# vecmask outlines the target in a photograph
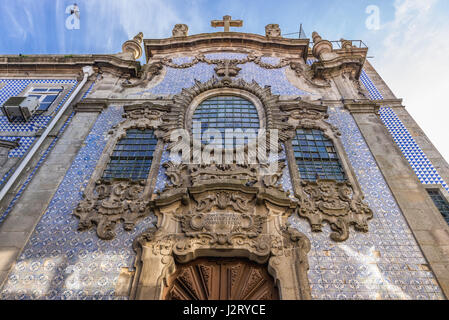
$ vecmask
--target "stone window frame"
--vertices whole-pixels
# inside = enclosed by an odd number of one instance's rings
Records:
[[[443,199],[449,204],[449,192],[440,184],[429,184],[425,185],[423,184],[424,189],[429,190],[435,190],[439,191],[440,194]],[[440,211],[435,205],[436,208],[444,222],[447,224],[446,221]],[[433,199],[431,199],[430,195],[426,192],[429,197],[432,201],[432,203],[434,203]]]
[[[156,145],[149,143],[143,144],[149,146],[151,145],[154,146],[153,155],[155,151],[159,140],[155,137],[155,133],[153,129],[145,129],[137,128],[133,129],[133,128],[126,129],[126,133],[125,137],[118,139],[115,144],[112,154],[110,156],[108,164],[103,172],[102,179],[107,180],[124,180],[128,179],[137,180],[143,180],[143,178],[134,179],[129,177],[120,177],[112,176],[108,178],[105,177],[105,174],[108,169],[108,165],[111,165],[111,158],[114,152],[124,152],[116,149],[117,146],[122,142],[122,139],[130,139],[130,130],[139,130],[137,131],[143,133],[146,131],[150,131],[156,141]],[[120,166],[124,167],[123,166],[135,168],[139,166],[134,163],[130,166],[126,166],[122,161]],[[151,156],[151,164],[146,175],[147,177],[150,171],[153,161],[154,156]],[[109,169],[109,171],[114,173],[115,176],[121,170]],[[139,145],[142,145],[142,139],[138,139],[139,141]],[[128,160],[137,160],[133,155],[132,159],[125,159]],[[142,177],[144,173],[142,169]],[[147,139],[152,139],[151,137]],[[149,160],[148,158],[144,160]]]
[[[95,184],[102,180],[103,174],[106,169],[112,155],[119,140],[126,137],[127,130],[132,129],[147,129],[154,130],[154,133],[158,141],[155,150],[153,154],[153,158],[149,173],[145,182],[145,187],[144,196],[147,196],[151,194],[155,187],[157,177],[165,143],[158,136],[156,132],[158,128],[158,123],[161,121],[140,121],[143,119],[130,119],[128,118],[108,132],[108,141],[105,147],[93,173],[85,190],[85,193],[91,193],[95,187]],[[115,178],[110,181],[124,181],[128,180],[131,181],[131,179]],[[127,113],[125,109],[125,114],[123,115],[125,118]]]
[[[267,127],[266,108],[262,102],[257,96],[252,93],[242,89],[224,87],[222,88],[210,89],[195,96],[188,106],[186,111],[183,126],[189,133],[192,139],[193,138],[192,129],[192,122],[195,111],[203,102],[209,99],[220,96],[232,96],[241,98],[246,100],[253,104],[258,114],[259,120],[259,129],[257,129],[257,137],[262,136]],[[243,147],[234,147],[233,150],[235,152]],[[248,145],[243,145],[244,151],[248,150]],[[201,146],[203,148],[206,146],[202,143]],[[223,148],[223,153],[226,153],[225,148]],[[255,143],[257,144],[257,140]]]
[[[297,211],[298,216],[308,219],[312,232],[321,232],[324,222],[328,223],[331,229],[330,238],[336,242],[343,242],[349,238],[351,225],[358,231],[365,232],[369,230],[368,220],[373,219],[373,212],[364,201],[364,196],[346,152],[340,139],[341,134],[337,128],[325,121],[329,116],[327,112],[327,107],[310,106],[298,107],[293,106],[282,108],[286,111],[290,111],[288,122],[292,127],[292,135],[284,142],[294,195],[299,201]],[[324,136],[333,143],[347,178],[344,182],[326,179],[319,179],[315,181],[301,180],[299,171],[294,154],[292,142],[298,128],[322,130]]]
[[[24,88],[18,96],[25,97],[29,95],[33,89],[56,89],[56,88],[60,89],[62,87],[63,89],[47,110],[40,113],[37,115],[44,116],[49,116],[53,114],[53,113],[65,98],[72,88],[74,84],[68,83],[30,83]]]
[[[202,93],[196,96],[190,104],[187,110],[185,120],[184,127],[191,132],[192,126],[192,118],[195,111],[202,103],[208,99],[220,96],[233,96],[245,99],[252,103],[256,109],[259,117],[260,129],[266,129],[266,120],[265,109],[262,103],[258,97],[251,93],[247,91],[238,89],[230,88],[221,88],[219,89],[212,89]]]
[[[332,143],[332,147],[335,149],[336,159],[333,159],[333,161],[328,161],[329,165],[333,163],[339,165],[344,172],[343,173],[343,180],[336,180],[339,181],[343,181],[341,182],[348,180],[347,175],[341,159],[334,141],[332,140],[328,140]],[[300,139],[297,138],[298,134],[296,131],[299,130],[315,130],[321,132],[322,136],[327,139],[329,138],[325,135],[323,130],[319,129],[309,129],[301,127],[302,128],[297,128],[297,130],[295,130],[295,136],[289,141],[293,142],[295,139],[299,141]],[[303,162],[304,161],[310,161],[314,162],[316,161],[312,158],[314,157],[305,158],[307,157],[302,157]],[[326,162],[320,157],[317,161],[317,162],[322,163],[322,164]],[[304,178],[304,180],[301,176],[301,174],[299,171],[300,179],[302,180],[315,181],[313,180]],[[295,162],[295,163],[298,168],[297,162],[297,158],[294,154]],[[325,180],[330,178],[317,178],[314,180],[318,180],[320,179]],[[292,148],[293,154],[295,151],[292,142]],[[328,154],[331,152],[329,152],[326,147],[326,153]],[[318,140],[312,140],[315,142]],[[300,151],[303,153],[306,151]],[[329,159],[331,159],[330,156]],[[317,172],[314,173],[317,174]]]
[[[78,227],[79,231],[87,230],[96,225],[97,236],[104,240],[110,240],[116,237],[115,229],[118,222],[123,222],[124,230],[131,231],[139,220],[150,215],[149,203],[155,196],[153,195],[160,166],[165,143],[162,138],[163,132],[159,128],[163,122],[162,118],[169,111],[169,107],[147,103],[138,105],[125,106],[123,117],[126,119],[114,127],[108,132],[109,136],[108,141],[86,186],[83,193],[83,198],[72,213],[80,219]],[[108,180],[102,179],[104,171],[119,140],[125,137],[128,129],[153,129],[157,142],[150,170],[146,179],[138,180],[133,180],[129,178],[120,178]]]
[[[306,123],[291,121],[290,117],[289,122],[293,124],[294,135],[284,143],[290,174],[293,184],[293,189],[296,197],[300,197],[301,191],[302,190],[301,183],[303,181],[300,176],[299,169],[296,163],[296,158],[295,158],[292,144],[292,140],[295,138],[297,129],[309,129],[322,130],[324,137],[328,138],[333,143],[341,165],[346,176],[346,180],[354,187],[354,193],[358,196],[362,195],[361,187],[356,178],[355,172],[350,162],[340,138],[341,134],[337,128],[323,120],[328,117],[328,113],[311,109],[308,110],[318,115],[319,119],[311,120]]]

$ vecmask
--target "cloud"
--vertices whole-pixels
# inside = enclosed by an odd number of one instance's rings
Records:
[[[446,97],[449,86],[447,55],[449,51],[449,44],[446,40],[449,33],[449,24],[446,16],[440,8],[442,4],[441,0],[396,0],[394,4],[395,13],[394,20],[383,25],[382,29],[387,33],[383,43],[383,47],[377,60],[378,70],[386,82],[397,96],[404,99],[404,105],[445,158],[449,160],[449,144],[447,140],[447,120],[449,116],[448,105]]]
[[[26,40],[27,36],[27,25],[22,20],[24,19],[20,19],[21,15],[18,15],[15,11],[14,13],[12,8],[8,6],[4,6],[3,9],[9,19],[11,30],[12,32],[10,33],[11,37],[17,38],[23,41]],[[29,16],[29,11],[28,13],[28,18]]]

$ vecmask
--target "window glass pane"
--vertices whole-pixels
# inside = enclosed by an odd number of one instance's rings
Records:
[[[344,172],[335,149],[331,140],[325,137],[322,131],[318,130],[304,129],[298,129],[296,132],[296,136],[292,141],[293,150],[298,168],[300,173],[301,179],[306,180],[314,181],[318,179],[330,179],[340,181],[345,181],[346,179]]]
[[[153,156],[157,143],[157,139],[154,134],[153,130],[149,130],[129,129],[125,138],[120,139],[117,143],[108,165],[103,175],[103,179],[122,178],[128,178],[135,180],[146,179],[149,173],[152,164]]]
[[[55,101],[59,94],[64,89],[58,88],[36,88],[32,89],[31,94],[26,95],[29,97],[35,97],[39,99],[40,100],[40,104],[37,110],[42,111],[46,111],[50,108],[51,104]]]
[[[42,102],[38,108],[37,110],[41,111],[45,111],[48,110],[51,104],[52,103],[46,103]]]
[[[206,100],[199,105],[196,109],[193,116],[193,122],[201,122],[201,131],[202,133],[208,129],[214,129],[219,131],[223,142],[220,145],[225,142],[225,133],[226,129],[240,129],[244,132],[248,129],[252,129],[257,136],[260,123],[257,110],[251,102],[243,98],[232,96],[218,96]],[[209,144],[213,139],[205,139],[201,142],[205,144]],[[234,140],[232,146],[241,145]]]
[[[56,99],[57,95],[47,95],[43,100],[44,103],[51,103]]]
[[[447,223],[449,224],[449,205],[445,198],[442,196],[439,190],[427,190],[427,191],[438,209],[443,216]]]

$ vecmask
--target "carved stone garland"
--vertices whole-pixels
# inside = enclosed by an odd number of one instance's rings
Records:
[[[202,54],[195,56],[191,62],[179,64],[174,63],[171,58],[165,58],[160,61],[145,65],[141,73],[140,79],[133,83],[129,82],[128,80],[122,83],[122,88],[131,88],[139,86],[143,86],[153,80],[153,78],[161,73],[163,66],[165,66],[176,69],[186,69],[194,66],[199,63],[206,63],[210,65],[216,65],[215,71],[218,77],[236,77],[241,70],[238,65],[244,64],[252,62],[265,69],[278,69],[290,66],[296,73],[298,77],[302,77],[311,85],[319,88],[322,87],[328,87],[330,86],[328,82],[319,82],[313,78],[313,73],[310,67],[303,62],[291,62],[287,59],[281,59],[278,64],[262,63],[262,56],[258,56],[254,53],[250,53],[244,59],[208,59]]]
[[[109,133],[111,137],[105,149],[106,150],[99,162],[89,182],[83,195],[83,199],[78,205],[73,214],[80,219],[78,230],[83,231],[89,229],[96,224],[97,234],[101,239],[109,240],[115,237],[115,227],[118,222],[123,221],[125,230],[131,231],[138,220],[150,214],[148,204],[148,200],[143,194],[147,181],[133,181],[129,179],[111,180],[105,180],[101,178],[117,141],[126,136],[127,129],[154,129],[156,136],[160,134],[157,129],[162,120],[162,115],[169,111],[169,107],[148,104],[125,107],[124,121],[114,128]]]

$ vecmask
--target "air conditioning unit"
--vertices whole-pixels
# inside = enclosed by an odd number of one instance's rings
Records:
[[[5,102],[1,108],[3,112],[7,117],[10,122],[16,119],[20,119],[24,121],[28,121],[31,118],[38,108],[40,104],[39,99],[35,97],[11,97]]]

